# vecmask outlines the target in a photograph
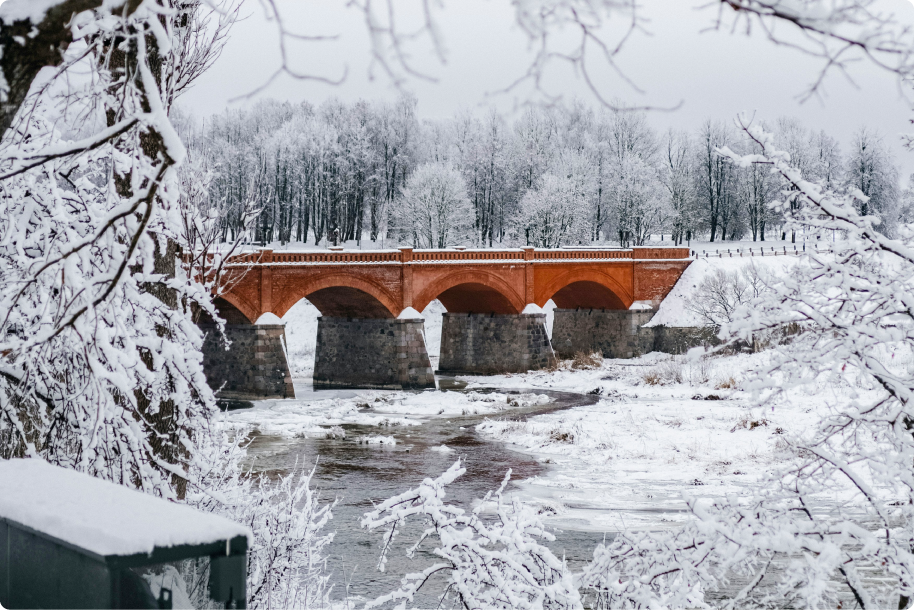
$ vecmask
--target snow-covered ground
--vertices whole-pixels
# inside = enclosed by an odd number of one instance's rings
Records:
[[[784,436],[802,430],[814,420],[817,409],[825,407],[824,396],[805,396],[795,404],[778,405],[774,410],[754,407],[746,394],[738,388],[745,372],[768,358],[766,354],[724,356],[698,359],[654,353],[633,360],[609,360],[595,370],[530,373],[522,376],[473,379],[469,387],[495,385],[599,393],[601,400],[596,404],[538,416],[523,422],[491,420],[479,425],[476,430],[487,437],[503,441],[551,465],[547,474],[521,483],[521,498],[536,504],[555,526],[608,532],[673,525],[685,517],[685,495],[714,498],[751,488],[783,454]]]
[[[742,273],[754,266],[762,278],[768,276],[781,277],[802,260],[798,257],[790,256],[765,256],[763,257],[750,257],[698,258],[689,265],[674,287],[661,303],[657,312],[646,326],[663,325],[673,327],[695,327],[705,325],[704,321],[687,307],[688,300],[694,296],[697,288],[705,279],[720,271]]]

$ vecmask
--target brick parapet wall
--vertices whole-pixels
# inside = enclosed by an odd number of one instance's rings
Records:
[[[317,339],[313,380],[315,387],[346,387],[402,389],[435,388],[435,381],[426,347],[423,319],[353,319],[322,316],[318,320]]]
[[[555,362],[555,355],[545,327],[545,314],[529,314],[497,315],[445,313],[443,317],[439,372],[445,374],[493,374],[516,373],[547,368]]]
[[[209,385],[223,398],[294,398],[294,389],[284,347],[285,341],[285,325],[266,325],[234,324],[226,325],[225,334],[230,343],[228,350],[215,324],[199,324],[205,335],[203,347],[204,369]]]

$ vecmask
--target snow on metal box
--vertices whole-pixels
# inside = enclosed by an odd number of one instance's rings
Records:
[[[222,517],[205,513],[75,471],[54,466],[37,459],[15,459],[0,462],[0,518],[14,522],[102,557],[152,553],[157,548],[203,544],[230,540],[241,535],[250,541],[251,533],[247,528]]]

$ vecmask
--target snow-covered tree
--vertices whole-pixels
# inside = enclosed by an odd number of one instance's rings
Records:
[[[687,133],[669,130],[664,136],[659,155],[659,177],[669,209],[670,215],[667,228],[671,231],[674,244],[678,244],[691,239],[697,225],[699,212],[697,208],[693,165],[694,159],[693,145]]]
[[[914,507],[914,410],[914,375],[906,360],[914,340],[910,296],[914,282],[914,251],[911,233],[892,239],[879,232],[873,218],[859,214],[860,194],[842,195],[807,180],[790,165],[790,154],[777,149],[775,138],[756,125],[744,121],[743,130],[759,146],[759,153],[742,156],[726,149],[720,151],[742,168],[755,164],[766,166],[793,188],[786,193],[802,199],[787,219],[787,229],[816,234],[833,231],[846,236],[827,253],[810,252],[790,275],[764,278],[765,289],[747,304],[733,311],[721,334],[733,341],[750,341],[761,334],[792,332],[791,340],[775,348],[747,383],[760,407],[775,407],[780,399],[799,390],[845,385],[851,390],[808,428],[784,435],[786,451],[753,493],[706,502],[693,497],[687,502],[694,519],[673,532],[623,533],[597,550],[580,583],[597,597],[598,607],[700,606],[707,603],[706,594],[739,578],[744,584],[727,599],[727,606],[909,608],[914,594]],[[774,205],[782,212],[790,203],[784,198]]]
[[[181,224],[178,169],[186,152],[167,115],[172,102],[210,62],[235,11],[225,4],[213,15],[219,24],[213,29],[199,25],[211,10],[194,3],[146,0],[119,11],[114,3],[98,3],[77,15],[72,28],[63,27],[83,4],[7,2],[0,10],[0,19],[7,31],[31,25],[33,38],[44,41],[56,32],[73,50],[46,64],[60,66],[11,119],[0,149],[0,276],[0,368],[0,457],[33,456],[171,498],[185,494],[192,463],[195,429],[205,427],[215,403],[202,371],[202,334],[191,319],[194,304],[212,310],[208,294],[176,265]],[[22,78],[24,66],[5,65],[4,74]],[[7,79],[7,94],[14,99],[22,82]],[[66,134],[57,126],[72,126]]]
[[[724,124],[707,121],[700,130],[695,150],[696,154],[696,194],[702,214],[704,228],[710,232],[710,241],[726,239],[730,221],[736,216],[738,201],[735,191],[735,171],[730,161],[718,154],[718,148],[733,144],[733,135],[728,127]]]
[[[543,248],[552,248],[589,241],[590,235],[588,192],[581,180],[576,180],[574,176],[563,176],[550,173],[541,177],[537,188],[529,190],[522,198],[517,219],[517,231],[527,245]]]
[[[863,128],[855,134],[847,159],[845,179],[848,187],[859,191],[864,196],[858,200],[858,210],[862,216],[870,215],[880,218],[880,231],[891,234],[896,223],[897,215],[899,182],[898,171],[882,139],[871,130]]]
[[[460,172],[449,166],[435,163],[420,165],[408,179],[392,209],[392,225],[403,241],[417,248],[443,248],[463,243],[471,239],[473,223],[473,208],[468,199],[464,180]]]
[[[621,246],[636,245],[643,246],[650,235],[662,231],[676,213],[670,200],[663,196],[657,177],[656,169],[639,156],[626,155],[614,169],[614,180],[611,188],[612,198],[616,209],[619,238]]]

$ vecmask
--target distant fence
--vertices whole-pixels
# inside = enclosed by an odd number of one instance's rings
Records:
[[[697,250],[692,250],[692,257],[697,258],[721,258],[738,256],[739,257],[750,256],[748,257],[761,256],[777,256],[800,255],[806,253],[806,243],[799,245],[793,244],[792,249],[785,245],[779,248],[771,246],[767,247],[726,249],[726,251],[719,249],[715,251]],[[831,247],[822,248],[817,245],[810,248],[811,252],[818,253],[829,252]]]

